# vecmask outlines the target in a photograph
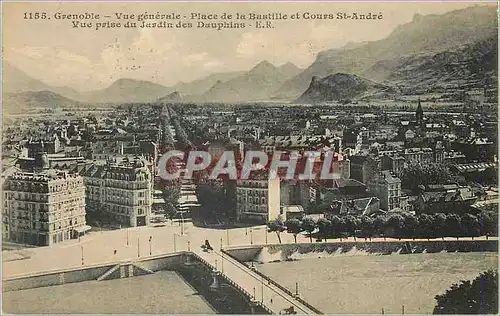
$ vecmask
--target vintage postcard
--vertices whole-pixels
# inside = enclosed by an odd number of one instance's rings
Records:
[[[2,313],[15,314],[498,314],[498,3],[481,2],[88,2],[3,2],[2,7],[2,161],[1,179],[2,231]]]

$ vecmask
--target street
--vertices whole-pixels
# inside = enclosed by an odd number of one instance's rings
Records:
[[[259,226],[250,228],[214,229],[196,227],[189,223],[185,223],[183,231],[180,225],[176,224],[158,227],[144,226],[108,231],[91,232],[79,240],[75,239],[48,247],[30,248],[19,250],[3,251],[3,278],[22,274],[88,265],[93,265],[117,260],[131,260],[135,258],[181,251],[194,250],[199,250],[204,241],[208,240],[214,249],[218,251],[221,247],[234,246],[273,244],[279,243],[276,233],[267,231],[265,226]],[[282,243],[294,243],[293,235],[285,232],[280,234]],[[309,238],[299,234],[297,238],[297,243],[309,243]],[[364,238],[358,238],[357,241],[364,242]],[[477,241],[486,237],[475,237]],[[329,239],[331,243],[340,239]],[[371,241],[381,241],[384,239],[380,238]],[[446,240],[457,240],[454,238],[446,238]],[[353,241],[352,236],[348,241]],[[463,240],[471,238],[460,238]]]

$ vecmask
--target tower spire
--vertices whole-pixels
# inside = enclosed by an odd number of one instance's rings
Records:
[[[422,125],[423,123],[423,110],[421,105],[421,101],[419,97],[418,100],[418,104],[416,112],[416,121],[417,125]]]

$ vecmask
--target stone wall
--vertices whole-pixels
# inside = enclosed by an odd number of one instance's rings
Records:
[[[355,242],[312,243],[288,244],[258,245],[249,247],[233,248],[225,249],[230,255],[242,262],[252,261],[265,262],[282,261],[294,259],[294,258],[305,254],[323,256],[348,253],[352,255],[375,254],[400,254],[423,253],[452,252],[498,252],[498,244],[497,240],[479,240],[473,241],[469,240],[459,241],[436,241],[417,240],[415,241],[383,241],[365,242],[361,241]]]
[[[19,276],[11,277],[3,280],[3,291],[11,291],[50,286],[93,280],[97,280],[98,278],[118,264],[126,265],[127,271],[130,264],[139,266],[150,270],[154,272],[162,270],[173,270],[179,266],[184,260],[185,253],[172,254],[147,258],[140,258],[132,262],[121,262],[109,263],[84,267],[80,267],[64,269],[35,273]],[[120,271],[118,270],[111,274],[106,279],[120,278]],[[139,272],[137,268],[133,268],[134,275],[140,275],[144,272]]]

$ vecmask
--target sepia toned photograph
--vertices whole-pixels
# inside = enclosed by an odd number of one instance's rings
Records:
[[[498,314],[498,3],[494,1],[392,2],[19,2],[2,2],[2,138],[1,157],[2,251],[1,262],[2,314],[277,314],[281,315],[348,314]]]

